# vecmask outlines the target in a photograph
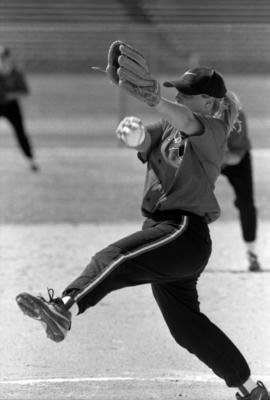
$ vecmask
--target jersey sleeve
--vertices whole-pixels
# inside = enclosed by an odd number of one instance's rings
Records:
[[[227,129],[225,124],[219,119],[208,116],[203,116],[196,114],[196,116],[202,124],[203,128],[202,134],[198,135],[190,136],[189,137],[190,142],[194,150],[202,162],[209,162],[216,165],[217,168],[220,168],[223,160],[227,144]]]
[[[145,130],[146,128],[146,147],[148,148],[144,148],[143,151],[139,151],[138,153],[138,157],[143,163],[147,162],[149,154],[150,154],[151,150],[157,146],[160,142],[162,138],[164,121],[158,121],[158,122],[151,124],[146,125]]]

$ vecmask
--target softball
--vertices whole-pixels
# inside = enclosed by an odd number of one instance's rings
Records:
[[[125,124],[122,128],[122,138],[128,147],[134,148],[140,145],[143,141],[145,137],[145,129],[140,119],[134,117],[130,117],[130,118],[125,120]]]

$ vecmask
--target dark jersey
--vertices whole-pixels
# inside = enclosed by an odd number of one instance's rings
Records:
[[[151,144],[146,152],[138,154],[140,159],[147,164],[147,169],[142,207],[142,212],[146,216],[156,211],[182,210],[206,217],[208,224],[218,218],[220,214],[220,208],[214,194],[215,183],[220,172],[222,162],[226,148],[227,130],[223,122],[211,117],[197,115],[204,128],[203,135],[188,136],[182,133],[165,120],[155,124],[146,126],[151,138]]]
[[[14,93],[27,94],[29,93],[29,89],[26,82],[24,75],[21,71],[16,68],[13,68],[10,73],[6,74],[4,74],[0,73],[0,104],[4,104],[9,101],[7,95],[10,94]]]

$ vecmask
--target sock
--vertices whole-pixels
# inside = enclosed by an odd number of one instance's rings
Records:
[[[246,242],[246,246],[248,252],[249,251],[256,254],[256,246],[255,241],[251,242]]]
[[[251,378],[250,378],[244,383],[239,388],[239,389],[242,393],[245,396],[251,393],[253,389],[255,389],[257,387],[257,383]]]
[[[79,312],[79,308],[76,302],[72,302],[74,303],[67,309],[71,312],[72,316],[77,315]],[[72,301],[72,298],[69,296],[64,296],[62,299],[62,300],[65,305]]]

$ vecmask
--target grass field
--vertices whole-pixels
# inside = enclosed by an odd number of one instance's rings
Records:
[[[28,110],[29,118],[61,118],[69,120],[76,116],[83,117],[91,115],[95,117],[101,116],[106,118],[108,116],[117,115],[118,109],[119,91],[116,86],[108,82],[107,78],[101,74],[96,74],[90,71],[88,75],[32,75],[29,79],[32,90],[32,99],[29,97],[28,106]],[[269,76],[261,75],[237,75],[233,76],[225,76],[228,89],[235,91],[239,96],[248,114],[251,118],[262,119],[267,118],[269,114],[269,103],[270,85]],[[130,112],[147,114],[145,107],[140,104],[137,100],[127,95],[124,106],[128,114]],[[163,87],[163,95],[172,99],[175,93],[174,89],[167,89]],[[160,83],[174,77],[162,76],[159,76]],[[151,115],[155,115],[153,111]]]
[[[137,158],[136,153],[129,149],[113,147],[107,148],[102,147],[86,148],[41,148],[38,153],[41,170],[41,174],[33,174],[28,171],[28,166],[16,149],[7,148],[1,152],[0,175],[1,193],[2,191],[0,222],[5,223],[25,224],[34,223],[99,223],[135,222],[141,220],[140,207],[144,181],[145,167]],[[268,184],[270,173],[269,151],[257,149],[253,151],[254,174],[256,190],[256,198],[260,219],[270,219],[269,201],[270,189]],[[237,220],[237,213],[233,206],[234,195],[226,179],[221,176],[216,184],[216,193],[222,207],[222,220]]]
[[[106,146],[115,146],[114,130],[120,118],[126,115],[136,115],[142,118],[145,123],[158,119],[152,108],[143,106],[139,101],[123,94],[115,85],[109,83],[106,78],[99,74],[93,74],[90,70],[89,75],[34,75],[29,78],[32,94],[24,102],[26,121],[36,147],[44,147],[65,146],[74,147],[99,145]],[[270,80],[268,76],[261,76],[252,75],[248,76],[226,76],[229,88],[238,94],[248,115],[251,139],[255,148],[261,148],[270,147],[270,121],[269,114]],[[0,146],[13,145],[9,127],[4,122],[0,121]],[[174,89],[163,88],[163,95],[171,99],[175,94]],[[170,77],[159,76],[161,82]]]

